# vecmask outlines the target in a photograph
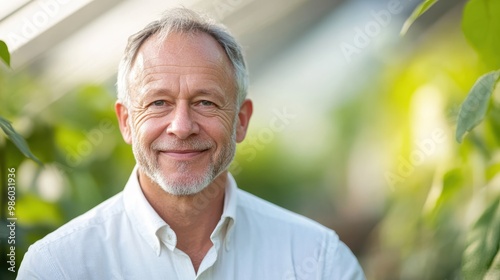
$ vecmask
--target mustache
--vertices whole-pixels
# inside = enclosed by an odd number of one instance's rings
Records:
[[[184,140],[173,139],[169,139],[158,141],[153,142],[151,146],[153,150],[163,151],[176,150],[205,150],[209,149],[213,147],[213,143],[211,141],[194,138],[189,138]]]

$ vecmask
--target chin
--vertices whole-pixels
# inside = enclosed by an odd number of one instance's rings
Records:
[[[194,195],[200,192],[204,189],[211,183],[213,178],[207,174],[194,176],[191,174],[184,174],[176,175],[170,174],[166,177],[165,174],[160,174],[156,173],[152,179],[166,192],[172,195],[177,196],[185,196]]]

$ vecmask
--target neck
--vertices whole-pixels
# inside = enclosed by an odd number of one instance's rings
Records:
[[[211,247],[212,243],[210,237],[220,219],[223,210],[225,189],[227,178],[227,171],[223,172],[208,186],[200,192],[196,194],[188,196],[175,196],[164,191],[159,185],[152,181],[149,177],[139,170],[139,181],[143,192],[147,200],[160,217],[169,225],[176,234],[177,238],[177,248],[189,255],[196,271],[203,258]]]

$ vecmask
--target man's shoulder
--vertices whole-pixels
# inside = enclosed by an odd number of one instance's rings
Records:
[[[238,250],[239,258],[246,258],[252,263],[263,259],[266,264],[275,261],[286,263],[288,260],[291,264],[289,269],[284,275],[286,279],[294,279],[299,275],[309,278],[328,279],[365,279],[362,270],[353,254],[334,231],[308,218],[290,211],[257,197],[242,190],[238,190],[238,207],[235,225],[236,234],[232,235],[238,245],[252,244],[251,250]],[[262,254],[251,255],[258,251]],[[254,261],[255,257],[259,259]]]
[[[121,230],[118,225],[122,225],[126,218],[122,192],[96,206],[85,213],[75,218],[30,246],[23,259],[19,270],[18,279],[69,279],[67,272],[73,275],[80,275],[71,278],[80,279],[84,279],[79,273],[86,273],[87,266],[73,266],[74,263],[87,263],[91,260],[94,262],[100,262],[104,260],[98,256],[102,256],[106,246],[116,246],[117,239],[109,238],[111,236],[117,236],[117,231]]]
[[[122,194],[121,192],[104,201],[88,211],[79,216],[78,216],[49,234],[32,245],[32,250],[37,250],[45,247],[53,243],[59,243],[76,238],[80,239],[86,234],[92,231],[93,232],[100,228],[105,228],[107,224],[115,222],[120,215],[124,213],[124,210],[122,198]]]
[[[273,227],[299,228],[303,231],[309,231],[323,234],[327,232],[333,231],[311,219],[291,211],[265,200],[247,192],[239,189],[238,192],[238,206],[239,208],[238,215],[244,215],[248,219],[256,219],[256,223],[253,225],[263,225],[267,227]]]

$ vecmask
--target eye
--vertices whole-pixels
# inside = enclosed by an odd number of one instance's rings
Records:
[[[158,106],[163,106],[165,105],[165,101],[163,100],[157,100],[151,103],[152,106],[155,106],[160,107]]]
[[[205,106],[214,106],[215,104],[213,102],[205,100],[203,100],[199,102],[200,105]]]

